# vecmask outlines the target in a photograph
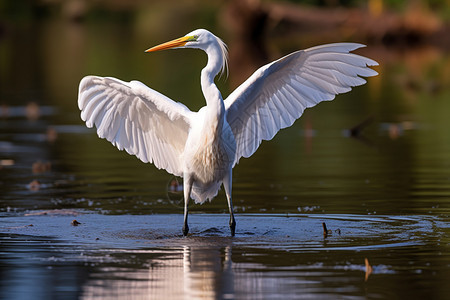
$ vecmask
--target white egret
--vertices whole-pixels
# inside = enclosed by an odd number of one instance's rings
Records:
[[[334,99],[335,95],[350,91],[352,87],[361,85],[366,82],[361,76],[368,77],[378,74],[368,66],[377,66],[375,61],[349,52],[365,45],[350,43],[340,43],[323,45],[292,53],[261,67],[224,100],[214,81],[216,75],[227,68],[227,47],[221,40],[205,29],[198,29],[182,37],[146,50],[148,52],[176,48],[196,48],[206,52],[208,59],[206,67],[201,71],[201,87],[207,104],[197,112],[190,111],[185,105],[174,101],[138,81],[126,82],[110,77],[87,76],[80,81],[78,103],[82,117],[88,127],[96,126],[99,138],[105,138],[118,148],[136,156],[144,162],[150,162],[172,174],[183,177],[184,201],[184,214],[183,235],[188,235],[188,205],[190,196],[197,203],[202,203],[215,197],[222,183],[227,197],[230,218],[229,223],[231,235],[235,235],[235,221],[232,202],[232,170],[241,157],[250,157],[257,149],[263,140],[271,140],[280,129],[291,126],[302,114],[305,109],[323,101]]]

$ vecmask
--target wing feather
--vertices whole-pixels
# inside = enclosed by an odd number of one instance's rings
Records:
[[[376,76],[377,72],[368,67],[379,65],[373,60],[359,55],[348,53],[365,45],[354,43],[338,43],[319,46],[295,52],[260,68],[232,93],[225,101],[225,106],[227,113],[227,120],[235,136],[237,147],[235,163],[242,157],[249,157],[256,151],[262,140],[271,140],[279,130],[291,126],[302,114],[304,109],[314,106],[322,101],[333,100],[337,94],[348,92],[353,87],[366,83],[365,77]]]
[[[125,150],[130,154],[135,155],[144,162],[153,162],[157,168],[162,168],[175,175],[182,176],[181,158],[191,125],[191,120],[194,113],[181,103],[175,102],[163,95],[149,88],[142,83],[137,81],[125,82],[115,78],[107,77],[87,76],[80,81],[78,104],[81,111],[81,117],[88,127],[96,126],[99,137],[107,139],[120,150]]]

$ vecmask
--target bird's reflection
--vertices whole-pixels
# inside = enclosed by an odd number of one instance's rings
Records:
[[[183,248],[183,277],[184,281],[183,290],[183,294],[186,299],[216,299],[220,294],[222,298],[226,295],[233,295],[234,291],[233,286],[233,276],[231,256],[231,247],[220,248],[186,247]]]
[[[153,258],[146,262],[147,268],[129,269],[108,267],[101,270],[109,276],[100,275],[101,279],[91,278],[83,288],[83,298],[103,298],[128,296],[132,295],[134,299],[201,299],[234,298],[234,276],[231,257],[232,251],[231,246],[204,246],[184,246],[176,251],[168,251],[157,258]]]

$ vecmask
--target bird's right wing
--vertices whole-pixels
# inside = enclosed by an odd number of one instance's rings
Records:
[[[377,72],[367,67],[378,65],[375,61],[349,52],[364,46],[360,44],[348,43],[339,43],[319,46],[295,52],[260,68],[224,100],[227,113],[227,120],[232,130],[236,140],[236,151],[235,164],[242,157],[249,157],[256,151],[262,140],[271,140],[279,130],[290,126],[300,117],[305,109],[313,106],[322,101],[331,100],[338,94],[350,91],[352,87],[364,84],[366,81],[359,76],[377,76]]]
[[[79,88],[78,104],[81,111],[81,117],[86,123],[87,127],[96,127],[99,137],[107,139],[120,150],[124,149],[130,154],[135,155],[144,162],[153,162],[156,167],[162,168],[175,175],[182,176],[182,169],[181,158],[190,128],[191,120],[193,113],[185,105],[173,101],[167,97],[151,89],[139,81],[125,82],[115,78],[107,77],[87,76],[82,79]]]

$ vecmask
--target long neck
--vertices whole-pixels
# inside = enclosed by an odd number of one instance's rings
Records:
[[[208,57],[208,62],[205,68],[201,72],[201,83],[202,91],[204,95],[207,105],[207,109],[210,110],[209,115],[216,118],[221,121],[222,121],[225,113],[225,109],[222,97],[219,90],[216,85],[214,81],[215,76],[218,74],[222,66],[222,54],[220,50],[218,45],[215,47],[210,45],[205,51]]]

